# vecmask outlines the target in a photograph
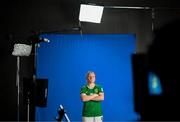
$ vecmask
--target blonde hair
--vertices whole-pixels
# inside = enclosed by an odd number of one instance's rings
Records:
[[[86,80],[90,73],[91,74],[92,73],[96,75],[96,73],[92,71],[88,71],[86,74]]]

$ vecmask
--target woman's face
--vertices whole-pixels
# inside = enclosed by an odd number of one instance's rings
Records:
[[[94,73],[90,73],[87,78],[88,82],[90,83],[94,83],[96,79],[96,77]]]

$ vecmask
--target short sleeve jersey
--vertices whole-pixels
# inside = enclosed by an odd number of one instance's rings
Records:
[[[95,101],[92,100],[84,102],[83,107],[82,116],[85,117],[89,117],[102,116],[102,114],[101,101]],[[82,95],[82,93],[87,95],[98,94],[104,92],[102,87],[98,85],[95,85],[94,88],[91,89],[86,85],[82,87],[80,92]]]

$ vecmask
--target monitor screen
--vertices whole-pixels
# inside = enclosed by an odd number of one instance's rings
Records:
[[[149,91],[150,95],[161,95],[162,94],[162,90],[161,81],[159,77],[154,73],[153,72],[149,72],[148,75],[148,83]]]

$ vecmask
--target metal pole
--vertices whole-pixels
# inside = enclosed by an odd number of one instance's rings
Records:
[[[21,57],[17,56],[17,69],[16,76],[16,80],[17,92],[18,90],[17,95],[17,118],[18,122],[19,122],[19,113],[20,115],[19,111],[19,107],[20,95],[19,97],[20,89],[20,79],[19,81],[20,77],[19,79],[20,65],[20,58]]]
[[[155,9],[153,8],[151,12],[152,16],[151,14],[152,20],[152,31],[154,31],[154,27],[155,15]]]
[[[64,110],[64,115],[67,121],[68,122],[70,122],[70,120],[65,111]],[[61,104],[60,107],[63,111],[64,109],[62,105]]]
[[[67,121],[67,122],[71,122],[70,121],[66,113],[64,115]]]
[[[123,6],[104,6],[104,8],[109,8],[122,9],[152,9],[149,7],[137,7]]]
[[[28,95],[28,99],[27,103],[28,101],[27,106],[27,110],[28,108],[27,113],[27,122],[29,122],[29,113],[30,109],[29,106],[30,102],[29,97]],[[28,94],[29,96],[29,93]]]
[[[82,37],[83,32],[82,31],[82,26],[80,21],[79,21],[80,33]]]

